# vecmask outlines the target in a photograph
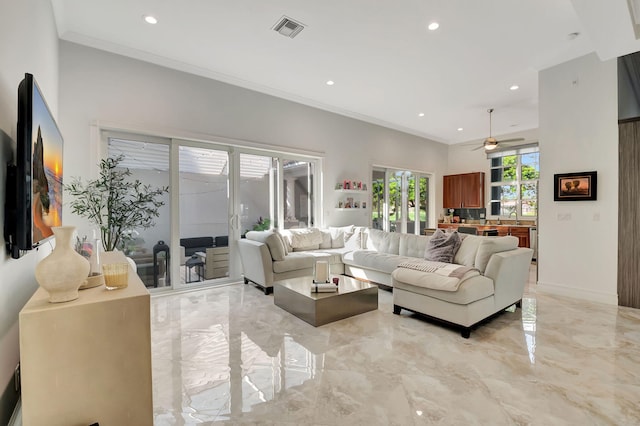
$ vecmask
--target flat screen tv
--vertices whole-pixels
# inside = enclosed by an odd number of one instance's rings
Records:
[[[51,227],[60,226],[62,222],[63,168],[63,138],[38,85],[32,74],[27,73],[18,88],[18,114],[15,180],[15,223],[12,256],[16,250],[29,250],[37,246],[44,240],[53,235]]]

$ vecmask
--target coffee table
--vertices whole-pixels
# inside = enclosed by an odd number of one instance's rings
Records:
[[[340,281],[337,292],[323,293],[312,293],[310,288],[314,277],[310,276],[295,278],[274,282],[274,303],[278,306],[315,327],[370,311],[378,309],[378,287],[374,285],[343,275],[337,276]]]

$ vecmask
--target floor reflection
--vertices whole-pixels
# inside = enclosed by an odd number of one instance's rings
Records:
[[[392,315],[392,293],[379,291],[379,310],[315,328],[275,306],[272,299],[254,287],[237,284],[188,293],[152,297],[152,342],[155,425],[189,425],[217,423],[242,424],[439,424],[636,424],[640,416],[640,375],[637,366],[640,361],[640,312],[635,310],[537,294],[531,283],[519,309],[499,316],[473,332],[470,339],[461,339],[457,331],[428,322],[413,314]]]

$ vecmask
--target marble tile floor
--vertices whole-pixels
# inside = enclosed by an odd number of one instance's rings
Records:
[[[462,339],[457,331],[426,321],[403,310],[400,316],[392,314],[392,293],[379,289],[379,310],[315,328],[274,305],[272,295],[267,296],[251,285],[237,284],[152,298],[152,346],[155,425],[238,424],[315,425],[640,425],[640,310],[624,308],[535,293],[535,284],[528,286],[522,309],[504,313],[471,333],[471,339]]]

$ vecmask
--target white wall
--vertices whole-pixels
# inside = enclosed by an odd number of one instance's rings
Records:
[[[617,304],[617,240],[618,184],[617,67],[616,60],[601,62],[594,53],[540,72],[539,83],[540,160],[541,174],[540,182],[539,251],[539,290],[608,303]],[[557,173],[588,171],[598,171],[597,201],[553,202],[553,175]]]
[[[323,152],[325,173],[323,177],[325,206],[324,213],[325,225],[368,224],[369,215],[350,212],[337,212],[332,209],[337,196],[333,190],[335,183],[347,178],[370,182],[371,164],[380,164],[436,173],[436,204],[441,208],[441,178],[447,166],[447,147],[442,144],[234,86],[66,42],[61,42],[60,69],[60,88],[61,118],[66,142],[78,160],[65,166],[65,173],[75,176],[91,174],[94,167],[96,147],[91,145],[90,125],[97,120],[120,124],[124,126],[151,129],[163,136],[182,136],[195,133],[202,139],[214,140],[218,136],[300,150]]]
[[[7,139],[16,139],[17,107],[17,87],[26,72],[34,74],[54,116],[58,109],[58,43],[52,9],[49,0],[28,0],[15,2],[7,0],[1,0],[0,5],[0,86],[0,129],[6,134],[0,137],[0,205],[4,207],[5,195],[6,162],[14,161],[16,143]],[[49,247],[43,247],[37,252],[31,252],[19,260],[8,259],[3,249],[0,255],[0,393],[13,381],[13,371],[19,360],[18,323],[18,313],[37,287],[34,276],[34,268],[38,259],[49,253]],[[0,207],[0,222],[4,223],[4,208]],[[4,248],[4,239],[0,237]]]

